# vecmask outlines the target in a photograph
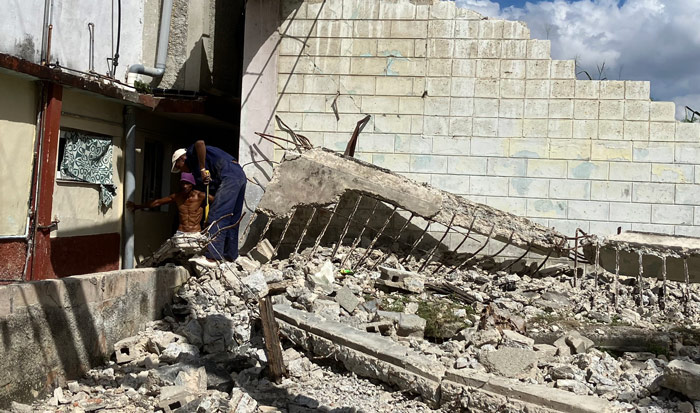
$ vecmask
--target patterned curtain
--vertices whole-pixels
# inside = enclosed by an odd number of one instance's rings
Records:
[[[112,148],[112,140],[107,138],[89,135],[76,131],[61,131],[61,138],[66,138],[64,153],[60,169],[61,173],[72,178],[100,185],[100,207],[105,208],[111,207],[116,192],[116,188],[113,183]]]

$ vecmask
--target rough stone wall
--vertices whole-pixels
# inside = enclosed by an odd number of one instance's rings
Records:
[[[456,7],[454,2],[423,0],[282,0],[281,5],[277,115],[297,132],[305,135],[315,144],[342,151],[358,121],[367,113],[373,117],[360,137],[357,157],[478,202],[524,216],[573,236],[576,227],[602,235],[614,233],[617,228],[700,236],[700,185],[700,124],[676,123],[674,102],[651,102],[649,82],[576,80],[574,62],[550,59],[550,41],[531,39],[527,26],[519,22],[487,19],[474,12]],[[277,136],[286,135],[278,126]]]

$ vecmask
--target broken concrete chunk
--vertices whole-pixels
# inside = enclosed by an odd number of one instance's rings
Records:
[[[241,279],[241,281],[244,286],[243,291],[243,295],[247,298],[256,300],[260,298],[264,297],[268,294],[269,290],[263,272],[258,269],[248,276]]]
[[[502,333],[503,337],[501,345],[505,347],[510,347],[523,348],[530,349],[534,344],[534,339],[528,337],[514,331],[510,330],[503,330]]]
[[[333,290],[333,285],[335,281],[335,268],[330,260],[326,260],[320,270],[314,274],[307,275],[309,281],[314,289],[318,289],[326,294],[330,294]]]
[[[371,323],[365,324],[365,331],[372,333],[379,333],[383,335],[390,335],[394,325],[394,322],[389,320],[382,320],[376,321]]]
[[[157,406],[162,409],[166,413],[171,413],[195,399],[195,397],[186,387],[180,386],[166,386],[161,388],[161,392]]]
[[[543,358],[548,358],[553,357],[555,356],[557,352],[557,348],[555,346],[547,344],[535,344],[533,347],[535,351],[542,354]]]
[[[202,335],[203,333],[202,328],[198,320],[193,318],[183,327],[177,331],[184,336],[190,344],[197,346],[201,346],[203,344],[202,339]]]
[[[251,396],[244,392],[239,388],[234,388],[231,393],[231,397],[228,403],[229,411],[236,413],[253,413],[258,411],[258,405],[256,401]]]
[[[517,348],[505,347],[493,351],[480,353],[479,362],[485,366],[491,372],[502,376],[514,378],[524,378],[531,377],[537,364],[538,358],[537,353],[531,350]]]
[[[114,344],[114,349],[117,363],[125,363],[142,358],[147,354],[145,344],[146,346],[145,340],[137,336],[133,336],[121,340]]]
[[[565,336],[565,343],[570,347],[572,354],[584,354],[590,349],[594,347],[594,342],[576,331],[572,331]]]
[[[661,382],[662,386],[679,392],[694,400],[700,400],[700,365],[695,363],[679,360],[673,360],[665,367]]]
[[[250,273],[251,272],[255,271],[260,265],[260,263],[251,259],[247,257],[241,256],[240,256],[236,259],[235,263],[239,265],[243,270]]]
[[[339,321],[340,315],[340,306],[337,302],[327,299],[319,298],[313,302],[312,311],[316,314],[328,320]]]
[[[397,335],[404,337],[414,337],[423,338],[424,332],[426,325],[426,320],[416,315],[410,314],[406,314],[402,313],[399,315],[398,324]]]
[[[471,335],[470,341],[474,346],[479,348],[487,344],[495,345],[499,343],[501,339],[501,334],[495,329],[488,330],[480,330]]]
[[[414,272],[395,269],[383,266],[379,266],[381,277],[380,279],[376,280],[375,285],[382,286],[390,290],[398,290],[413,293],[422,293],[424,290],[424,277]]]
[[[193,392],[198,393],[205,392],[207,389],[207,373],[205,367],[199,367],[199,368],[180,371],[175,380],[175,385],[184,387]]]
[[[339,305],[349,313],[352,313],[356,309],[360,302],[359,300],[348,287],[342,287],[337,293],[335,298]]]
[[[194,358],[199,356],[199,351],[198,347],[190,344],[179,342],[174,342],[169,345],[162,353],[160,357],[161,360],[167,363],[171,363],[179,360],[182,358]]]
[[[268,239],[264,239],[258,243],[248,254],[252,259],[262,264],[269,262],[272,258],[274,253],[274,249]]]
[[[584,384],[576,380],[570,379],[558,379],[556,383],[557,388],[563,389],[580,395],[584,395],[588,394],[588,387]]]

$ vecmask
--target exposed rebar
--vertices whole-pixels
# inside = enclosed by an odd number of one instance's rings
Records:
[[[355,214],[360,204],[363,197],[362,195],[359,195],[352,211],[346,222],[338,240],[331,254],[332,259],[335,256],[353,220]]]
[[[283,242],[285,236],[293,220],[296,213],[297,209],[298,208],[294,207],[286,224],[281,234],[280,239],[273,251],[272,256],[273,259],[276,256],[279,249]]]
[[[303,230],[295,247],[294,251],[294,255],[296,255],[300,247],[309,227],[317,211],[317,207],[314,207],[312,213],[307,221]]]
[[[435,252],[442,243],[449,232],[456,216],[456,214],[453,214],[451,219],[445,231],[440,239],[432,249],[426,257],[425,261],[419,268],[418,272],[422,272],[428,264],[433,256]]]
[[[397,209],[395,205],[393,209],[377,234],[370,243],[368,247],[363,255],[358,262],[353,268],[359,268],[367,257],[377,241],[382,235],[387,226],[393,217]]]

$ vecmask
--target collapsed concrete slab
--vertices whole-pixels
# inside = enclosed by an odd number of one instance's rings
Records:
[[[591,262],[595,262],[597,254],[599,266],[612,273],[616,273],[616,262],[619,267],[619,273],[628,276],[638,276],[640,272],[640,254],[642,262],[642,276],[653,278],[662,279],[664,260],[666,265],[666,279],[674,281],[700,283],[700,238],[630,231],[604,238],[591,237],[582,241],[584,255]]]
[[[382,236],[392,216],[403,213],[410,216],[407,222],[416,216],[445,232],[440,241],[441,243],[449,232],[465,236],[461,244],[476,233],[487,237],[486,244],[491,239],[529,251],[554,256],[563,256],[567,237],[551,229],[534,223],[526,219],[455,195],[414,181],[385,169],[321,148],[301,152],[286,152],[282,162],[275,168],[275,172],[257,208],[257,214],[277,219],[289,219],[281,235],[282,240],[298,208],[306,207],[314,208],[309,224],[316,213],[316,208],[333,208],[332,214],[336,213],[340,199],[349,194],[359,195],[354,209],[345,219],[351,222],[363,197],[390,205],[386,210],[387,219],[382,227],[372,229],[375,237],[369,244],[371,249]],[[425,253],[427,263],[435,253],[434,249]],[[428,229],[427,225],[411,250],[413,250]],[[341,242],[347,230],[347,225],[339,237]],[[370,215],[377,211],[376,201]],[[262,232],[262,239],[266,234],[269,224]],[[358,238],[370,236],[363,231]],[[323,231],[317,240],[323,238]],[[368,217],[363,226],[370,221]],[[306,226],[301,237],[306,233]]]

